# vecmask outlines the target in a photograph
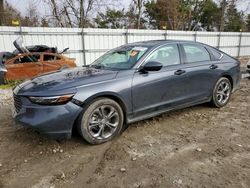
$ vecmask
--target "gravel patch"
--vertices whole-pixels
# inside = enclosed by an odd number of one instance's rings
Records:
[[[10,105],[12,101],[12,90],[10,89],[0,89],[0,106],[5,106],[3,105],[7,106],[5,105]]]

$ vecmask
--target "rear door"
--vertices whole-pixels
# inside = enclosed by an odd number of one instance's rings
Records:
[[[159,62],[163,64],[163,68],[159,71],[153,71],[144,73],[137,71],[134,75],[132,85],[132,93],[133,105],[134,117],[156,112],[163,110],[170,109],[182,104],[185,103],[186,97],[186,93],[188,92],[187,77],[183,69],[177,44],[169,44],[155,50],[145,61],[144,64],[150,61],[155,61]]]
[[[29,79],[42,73],[42,65],[40,62],[40,55],[38,54],[28,54],[24,55],[19,55],[16,57],[10,60],[5,63],[6,69],[7,67],[6,79],[12,80],[17,79]]]
[[[188,78],[189,91],[187,94],[189,95],[190,101],[194,102],[209,98],[211,96],[214,85],[216,82],[218,78],[219,72],[219,66],[217,61],[213,60],[212,54],[207,50],[205,46],[198,44],[188,43],[184,43],[180,45],[182,46],[181,47],[184,59],[186,71]]]
[[[43,73],[49,72],[53,71],[58,70],[61,68],[61,63],[60,65],[61,59],[61,57],[55,54],[48,54],[44,53],[43,56],[42,62],[43,66]]]

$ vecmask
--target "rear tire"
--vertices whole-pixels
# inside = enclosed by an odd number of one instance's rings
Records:
[[[217,82],[214,87],[213,92],[212,100],[211,101],[212,105],[218,108],[224,107],[229,101],[231,96],[232,88],[232,87],[231,83],[229,79],[225,77],[221,77]]]
[[[93,144],[99,144],[104,143],[111,140],[117,136],[122,132],[123,128],[124,117],[122,109],[118,103],[108,98],[98,98],[89,104],[84,111],[80,116],[77,126],[77,127],[79,133],[88,143]]]

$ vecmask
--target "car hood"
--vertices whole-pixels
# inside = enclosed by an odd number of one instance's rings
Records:
[[[39,76],[34,78],[19,85],[14,89],[14,93],[21,95],[44,96],[58,95],[63,94],[72,93],[76,92],[78,87],[95,84],[100,82],[104,82],[115,78],[117,74],[117,71],[98,69],[91,68],[85,67],[78,67],[71,69],[64,69],[64,70]]]

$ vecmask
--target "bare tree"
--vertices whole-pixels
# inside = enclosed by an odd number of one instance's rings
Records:
[[[137,28],[140,29],[141,23],[142,12],[144,11],[142,11],[144,4],[145,0],[132,0],[133,4],[135,5],[135,9],[137,12]]]
[[[240,2],[246,3],[246,1],[244,0],[219,0],[221,12],[220,13],[220,20],[219,31],[223,32],[224,31],[225,23],[226,14],[228,7],[230,4],[231,3],[242,3]],[[250,1],[246,6],[246,12],[250,4]]]
[[[92,10],[95,0],[80,0],[80,16],[79,27],[81,28],[86,26],[88,15],[91,10]]]
[[[62,17],[60,12],[62,11],[59,10],[58,3],[57,5],[56,0],[48,0],[48,4],[49,4],[51,9],[52,15],[60,26],[63,27],[64,27],[64,25],[62,21]]]
[[[190,30],[196,30],[198,25],[200,22],[201,18],[205,5],[208,1],[209,0],[192,0],[194,1],[190,1],[188,5],[188,13],[185,15],[187,15],[188,27],[187,29]],[[184,24],[185,26],[185,23]]]
[[[40,26],[40,17],[38,11],[34,2],[30,2],[26,10],[27,14],[26,15],[22,21],[22,25],[25,26],[35,27]]]
[[[96,8],[100,6],[104,6],[106,4],[102,2],[105,0],[60,0],[62,1],[56,0],[43,0],[47,3],[48,3],[51,8],[52,18],[54,18],[59,26],[64,27],[68,26],[71,27],[80,27],[80,28],[84,27],[88,27],[90,24],[90,12],[94,10]]]
[[[4,0],[0,0],[0,26],[3,25],[4,9]]]
[[[222,33],[224,31],[225,19],[225,15],[227,4],[227,0],[221,0],[220,4],[221,6],[221,12],[220,17],[221,15],[220,20],[220,25],[219,29]]]
[[[161,12],[163,12],[166,18],[168,28],[172,29],[173,30],[181,29],[183,26],[183,22],[184,24],[187,19],[187,13],[184,11],[180,11],[179,9],[180,5],[180,1],[174,0],[167,0],[169,1],[162,0],[158,0],[158,5]]]
[[[20,23],[24,19],[20,12],[21,11],[19,11],[6,1],[4,3],[4,8],[2,13],[1,11],[2,25],[8,26],[12,26],[12,21],[14,20],[18,20]]]

